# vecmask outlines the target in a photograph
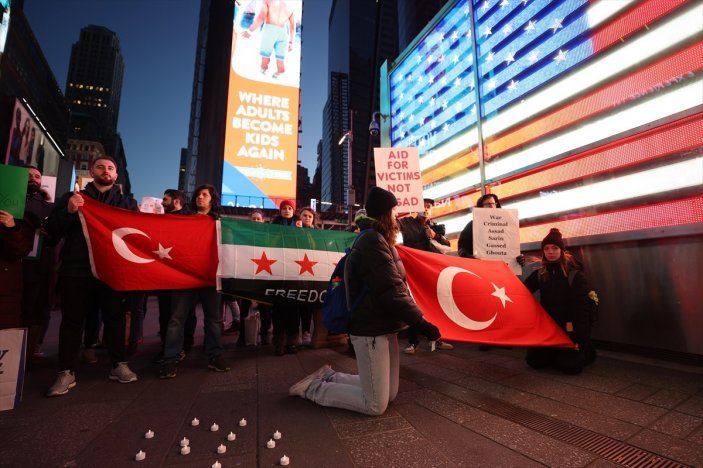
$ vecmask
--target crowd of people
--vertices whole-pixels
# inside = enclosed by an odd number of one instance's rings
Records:
[[[77,385],[76,369],[79,358],[92,365],[98,361],[93,347],[100,341],[106,349],[111,363],[108,378],[124,384],[139,380],[128,364],[141,339],[147,294],[158,297],[160,352],[152,361],[160,366],[158,374],[162,379],[176,378],[179,364],[191,351],[196,324],[196,304],[201,306],[205,333],[204,346],[208,368],[217,373],[231,370],[224,356],[223,334],[239,332],[237,346],[273,344],[273,353],[278,356],[295,352],[311,343],[315,306],[284,303],[262,304],[255,301],[222,295],[214,287],[146,292],[119,292],[93,276],[86,242],[78,215],[86,197],[116,207],[138,211],[137,203],[118,187],[116,162],[108,156],[95,159],[90,168],[91,181],[81,190],[70,191],[52,204],[41,189],[41,172],[30,165],[25,216],[19,220],[0,210],[0,309],[0,328],[27,327],[27,358],[39,359],[42,355],[41,345],[48,326],[51,291],[56,290],[61,310],[58,353],[58,375],[46,395],[61,396]],[[432,349],[451,350],[453,345],[442,340],[439,328],[426,319],[407,288],[403,265],[394,246],[400,234],[407,247],[443,254],[451,250],[443,225],[436,224],[430,215],[435,201],[425,198],[425,211],[397,218],[397,198],[392,193],[375,186],[367,193],[365,209],[357,214],[353,228],[360,234],[344,267],[348,301],[365,292],[351,318],[348,337],[357,361],[358,374],[341,373],[324,366],[291,387],[289,393],[328,406],[344,408],[370,415],[382,414],[397,395],[399,379],[399,332],[405,332],[408,342],[402,351],[411,355],[419,349],[421,335],[431,342]],[[543,307],[576,344],[578,348],[528,348],[525,362],[535,369],[551,366],[565,373],[577,373],[595,360],[595,351],[590,341],[589,286],[581,264],[568,252],[560,231],[552,229],[541,243],[541,265],[523,281],[530,291],[539,291]],[[175,215],[220,217],[219,195],[212,185],[202,185],[195,190],[190,201],[181,190],[169,189],[163,195],[164,212]],[[317,212],[308,206],[297,210],[294,201],[284,199],[271,223],[291,228],[314,229],[320,224]],[[474,257],[471,222],[458,237],[459,256]],[[497,195],[487,194],[478,199],[476,207],[501,208]],[[251,210],[250,221],[266,222],[265,213],[259,210]],[[225,311],[232,313],[231,327],[224,328]]]

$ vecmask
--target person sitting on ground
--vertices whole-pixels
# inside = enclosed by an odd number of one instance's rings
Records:
[[[540,303],[554,320],[577,345],[579,349],[561,348],[531,348],[527,350],[526,361],[534,369],[553,367],[567,374],[576,374],[581,372],[583,367],[595,361],[596,353],[590,338],[591,324],[590,320],[589,295],[590,288],[585,276],[571,254],[565,250],[565,243],[559,230],[553,227],[541,243],[542,257],[542,266],[531,274],[523,283],[531,292],[540,291]],[[570,284],[569,278],[570,274],[574,277]]]
[[[424,319],[423,314],[410,295],[405,279],[405,270],[394,246],[399,229],[393,208],[399,203],[392,193],[375,186],[368,193],[366,207],[368,216],[373,219],[372,228],[360,234],[347,258],[345,266],[345,284],[347,288],[347,303],[352,303],[361,295],[360,304],[351,317],[349,332],[356,356],[358,375],[336,372],[327,364],[290,387],[289,394],[310,400],[320,405],[346,409],[369,415],[379,415],[384,413],[389,403],[395,399],[399,385],[399,353],[397,332],[406,325],[415,326],[432,340],[441,338],[437,327]]]

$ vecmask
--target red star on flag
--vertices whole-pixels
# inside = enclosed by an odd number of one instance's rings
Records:
[[[250,260],[257,264],[257,269],[255,275],[263,271],[265,271],[272,275],[271,265],[277,262],[277,260],[269,260],[266,255],[264,250],[260,259],[252,259]]]
[[[301,275],[306,272],[308,272],[312,275],[314,276],[313,267],[314,265],[318,263],[319,262],[314,262],[308,259],[307,254],[306,252],[304,255],[304,259],[300,261],[294,261],[300,266],[300,270],[299,275]]]

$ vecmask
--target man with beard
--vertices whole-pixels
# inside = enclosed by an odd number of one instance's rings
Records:
[[[59,372],[55,383],[50,388],[46,396],[56,396],[65,394],[76,385],[75,368],[80,346],[84,320],[92,308],[98,306],[102,313],[105,328],[104,337],[112,365],[109,378],[124,384],[136,381],[138,376],[127,366],[125,348],[125,293],[113,290],[107,285],[92,275],[87,245],[77,211],[84,205],[84,197],[89,197],[111,206],[138,211],[135,199],[123,195],[115,183],[118,175],[115,160],[102,155],[93,161],[90,170],[93,182],[88,183],[84,190],[66,193],[57,203],[44,225],[48,234],[56,238],[66,238],[61,254],[61,265],[59,271],[59,290],[61,297],[62,318],[59,336]]]
[[[38,229],[36,235],[38,241],[36,255],[24,258],[22,263],[23,279],[22,308],[22,316],[23,326],[28,327],[27,354],[29,359],[41,357],[41,344],[49,319],[48,301],[51,277],[53,271],[55,240],[47,236],[43,229]],[[35,216],[40,223],[49,216],[55,204],[49,201],[49,194],[41,189],[42,175],[38,168],[28,165],[28,181],[25,210]]]

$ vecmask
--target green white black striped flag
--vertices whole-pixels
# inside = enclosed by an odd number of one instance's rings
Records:
[[[223,218],[220,222],[219,266],[217,275],[218,287],[222,292],[267,303],[277,300],[296,301],[321,304],[328,282],[336,264],[356,237],[355,233],[289,227],[253,222],[246,220]]]

